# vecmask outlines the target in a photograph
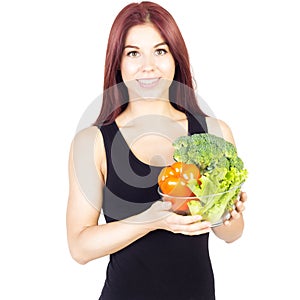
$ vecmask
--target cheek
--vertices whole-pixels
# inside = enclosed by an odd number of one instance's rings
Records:
[[[138,65],[136,64],[126,62],[122,62],[121,65],[121,72],[123,80],[128,80],[132,79],[132,77],[138,70]]]
[[[175,70],[175,65],[174,61],[170,60],[171,61],[166,61],[162,63],[160,67],[163,72],[167,75],[168,79],[172,80],[174,78]]]

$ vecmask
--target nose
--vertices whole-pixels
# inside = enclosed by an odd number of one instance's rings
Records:
[[[145,55],[143,61],[142,70],[145,72],[150,72],[154,70],[155,68],[155,57],[154,59],[153,55]]]

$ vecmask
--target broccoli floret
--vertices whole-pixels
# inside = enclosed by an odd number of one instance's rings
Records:
[[[185,161],[186,163],[190,163],[189,160],[189,136],[182,136],[178,138],[177,138],[175,143],[173,145],[175,149],[173,157],[175,161]]]
[[[222,168],[224,168],[228,170],[230,167],[231,166],[230,159],[229,160],[226,156],[222,156],[218,161],[215,167]]]
[[[205,133],[200,134],[195,134],[188,136],[180,137],[174,141],[173,145],[175,150],[174,153],[174,160],[189,163],[193,163],[197,165],[202,172],[213,169],[219,164],[227,168],[236,164],[240,167],[240,162],[237,158],[237,152],[235,146],[231,143],[220,137],[211,134]]]
[[[239,170],[239,171],[243,170],[244,166],[244,164],[241,158],[237,156],[229,158],[230,166],[231,167],[233,167]]]

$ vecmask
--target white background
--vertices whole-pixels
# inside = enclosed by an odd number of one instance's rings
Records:
[[[104,56],[109,29],[116,14],[129,1],[79,1],[55,0],[49,1],[1,1],[0,8],[0,32],[1,154],[0,159],[1,185],[0,234],[1,246],[1,299],[98,299],[104,279],[107,257],[81,266],[71,259],[66,242],[65,215],[68,192],[67,163],[69,147],[79,120],[86,108],[102,91]],[[243,1],[236,0],[198,1],[182,1],[158,1],[174,15],[187,43],[199,93],[219,118],[227,122],[233,131],[240,155],[244,160],[249,171],[249,178],[245,186],[249,198],[245,215],[246,226],[243,238],[232,244],[227,244],[211,236],[210,249],[216,280],[217,300],[284,299],[300,299],[297,276],[299,269],[299,155],[299,124],[300,76],[299,9],[296,0],[274,1],[261,0]]]

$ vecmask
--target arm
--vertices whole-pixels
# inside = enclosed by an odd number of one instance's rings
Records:
[[[67,235],[70,252],[73,258],[79,263],[84,264],[91,260],[98,258],[117,251],[131,243],[149,232],[148,226],[138,226],[129,223],[115,222],[107,224],[98,225],[98,221],[102,205],[102,190],[104,182],[103,158],[105,153],[102,136],[97,127],[92,127],[79,132],[75,137],[71,145],[69,160],[69,196],[67,210]]]
[[[231,213],[230,219],[226,221],[221,225],[217,227],[213,228],[213,231],[217,237],[229,243],[234,241],[241,237],[244,229],[244,221],[242,213],[245,208],[244,203],[247,199],[247,196],[245,192],[240,193],[240,199],[235,203],[236,207]],[[235,145],[234,139],[231,131],[228,125],[222,121],[218,120],[214,118],[208,117],[207,120],[208,132],[224,138],[226,140],[234,144]]]
[[[168,230],[177,233],[192,235],[205,233],[209,231],[209,223],[205,222],[199,222],[199,216],[180,216],[168,211],[170,208],[170,203],[158,201],[152,205],[149,209],[138,215],[126,219],[105,224],[97,224],[102,206],[102,188],[105,181],[106,165],[105,151],[101,134],[95,126],[82,131],[76,135],[72,143],[69,158],[69,194],[66,219],[67,223],[67,235],[70,252],[73,258],[80,264],[84,264],[90,261],[118,251],[122,249],[152,231],[158,229]]]

